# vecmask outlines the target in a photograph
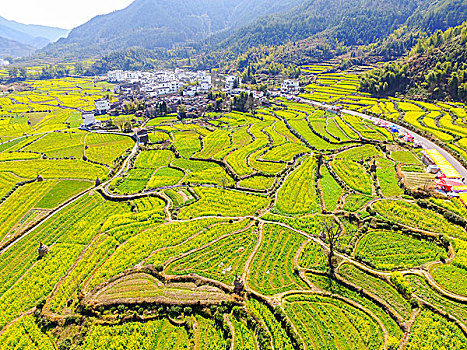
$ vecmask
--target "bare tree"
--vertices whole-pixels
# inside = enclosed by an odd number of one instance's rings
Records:
[[[324,242],[329,244],[328,263],[330,276],[333,277],[335,273],[334,258],[336,247],[340,244],[339,240],[342,233],[340,226],[336,222],[334,218],[330,218],[323,221],[322,226],[322,230],[320,234],[320,237]]]

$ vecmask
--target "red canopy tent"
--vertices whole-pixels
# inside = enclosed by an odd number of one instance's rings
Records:
[[[437,179],[435,180],[435,184],[436,182],[438,188],[444,191],[448,192],[452,191],[452,188],[458,186],[462,186],[463,184],[464,183],[455,180],[451,180],[444,177],[443,178]]]

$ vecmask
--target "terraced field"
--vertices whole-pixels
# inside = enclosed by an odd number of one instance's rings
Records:
[[[208,113],[208,124],[189,119],[180,122],[173,114],[165,118],[139,119],[152,133],[148,145],[135,144],[130,134],[86,132],[78,129],[79,119],[69,107],[92,108],[92,99],[109,93],[110,86],[85,79],[71,78],[30,83],[35,91],[2,96],[0,123],[0,342],[0,349],[289,349],[422,349],[428,340],[434,349],[463,349],[467,343],[466,281],[467,253],[466,209],[459,200],[435,196],[423,183],[434,179],[424,172],[419,151],[411,148],[386,130],[354,116],[329,113],[311,105],[281,98],[270,99],[271,106],[258,108],[254,114],[236,112]],[[374,99],[357,93],[358,77],[330,72],[331,66],[304,66],[303,71],[319,75],[302,96],[404,121],[433,132],[460,153],[465,145],[465,127],[460,125],[465,113],[462,105]]]

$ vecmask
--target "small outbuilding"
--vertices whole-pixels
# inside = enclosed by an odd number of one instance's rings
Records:
[[[238,295],[239,295],[243,294],[244,290],[244,283],[238,275],[236,273],[235,278],[233,284],[234,282],[234,293]]]
[[[38,259],[40,259],[42,258],[48,253],[49,249],[48,247],[41,242],[39,247],[38,250]]]
[[[149,142],[149,138],[148,131],[145,129],[137,129],[134,135],[135,141],[141,144],[146,144]]]

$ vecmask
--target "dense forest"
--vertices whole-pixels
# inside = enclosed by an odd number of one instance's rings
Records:
[[[457,0],[420,1],[404,0],[387,0],[381,1],[365,0],[337,1],[311,0],[287,12],[265,17],[228,35],[224,33],[213,36],[206,40],[206,46],[210,51],[223,50],[230,50],[238,54],[246,52],[252,47],[267,46],[276,46],[288,43],[296,43],[312,49],[311,54],[305,49],[298,46],[300,54],[306,57],[314,56],[315,60],[323,59],[329,52],[317,49],[318,44],[334,47],[339,46],[358,46],[374,44],[370,49],[372,55],[378,55],[388,59],[401,56],[409,50],[424,33],[432,33],[437,30],[445,30],[449,27],[461,24],[467,17],[467,2]],[[338,50],[334,55],[342,53]]]
[[[389,95],[397,92],[406,94],[414,98],[427,99],[441,99],[467,101],[467,21],[462,25],[442,31],[438,31],[428,38],[419,40],[406,58],[387,64],[381,68],[370,72],[363,76],[361,80],[362,89],[376,95]]]

